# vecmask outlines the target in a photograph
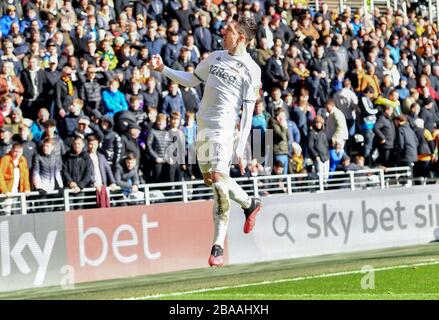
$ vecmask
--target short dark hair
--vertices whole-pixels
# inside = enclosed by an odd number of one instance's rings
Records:
[[[94,134],[90,134],[86,139],[87,139],[87,142],[97,141],[99,143],[100,141],[98,137]]]
[[[45,129],[46,128],[51,127],[56,127],[57,123],[56,124],[56,120],[52,119],[48,119],[44,124]]]
[[[279,107],[275,109],[274,112],[274,117],[276,117],[281,113],[283,112],[284,114],[285,112],[284,108],[280,107]]]
[[[279,167],[284,168],[284,163],[282,161],[278,160],[277,159],[274,163],[274,167]]]
[[[43,139],[42,144],[52,144],[53,146],[54,142],[54,139],[47,137]]]
[[[16,148],[20,148],[22,149],[24,148],[22,143],[18,142],[14,142],[12,145],[11,151],[12,150]]]
[[[126,161],[127,160],[137,160],[136,155],[135,156],[134,152],[130,152],[125,156],[124,160]]]
[[[248,42],[252,40],[256,37],[256,33],[258,28],[258,26],[254,18],[252,17],[247,17],[241,14],[236,14],[233,16],[233,20],[237,22],[237,27],[241,33],[243,33],[246,38],[247,43]]]
[[[375,90],[374,89],[372,86],[368,86],[364,89],[363,93],[365,94],[369,94],[369,93],[373,94]]]

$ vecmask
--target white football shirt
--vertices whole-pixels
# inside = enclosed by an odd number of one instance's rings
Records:
[[[202,128],[207,129],[225,131],[224,133],[233,135],[235,128],[239,121],[239,113],[244,101],[255,102],[257,97],[257,93],[261,85],[261,70],[248,53],[240,56],[230,55],[227,50],[220,50],[212,53],[204,60],[199,63],[193,74],[201,81],[205,82],[204,94],[197,114],[197,118]]]

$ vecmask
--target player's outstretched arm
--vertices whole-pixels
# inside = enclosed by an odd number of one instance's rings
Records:
[[[162,59],[160,55],[153,55],[150,61],[149,65],[152,70],[160,72],[172,80],[186,87],[193,87],[198,85],[201,81],[192,73],[183,71],[179,71],[169,68],[165,66]]]

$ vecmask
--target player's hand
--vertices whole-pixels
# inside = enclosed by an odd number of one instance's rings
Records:
[[[162,72],[164,67],[164,64],[162,59],[160,55],[153,55],[148,65],[152,70]]]

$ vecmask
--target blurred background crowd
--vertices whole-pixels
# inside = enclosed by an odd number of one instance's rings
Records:
[[[345,171],[376,167],[410,166],[417,177],[436,177],[438,172],[439,120],[439,43],[437,26],[409,5],[406,16],[401,10],[353,10],[347,5],[341,13],[322,2],[317,12],[305,0],[167,0],[75,0],[3,0],[0,8],[0,193],[10,193],[37,190],[42,194],[66,187],[78,192],[85,187],[120,187],[128,194],[137,192],[140,183],[192,180],[201,178],[197,164],[187,160],[193,156],[197,129],[196,114],[204,87],[186,88],[170,81],[147,67],[152,54],[161,54],[166,66],[190,72],[213,51],[222,49],[222,30],[235,13],[253,16],[260,25],[255,39],[247,50],[262,69],[261,97],[256,103],[246,157],[246,176],[294,173],[324,173],[328,178],[333,171]],[[232,167],[231,176],[240,176],[239,170]],[[255,146],[260,156],[255,157]]]

